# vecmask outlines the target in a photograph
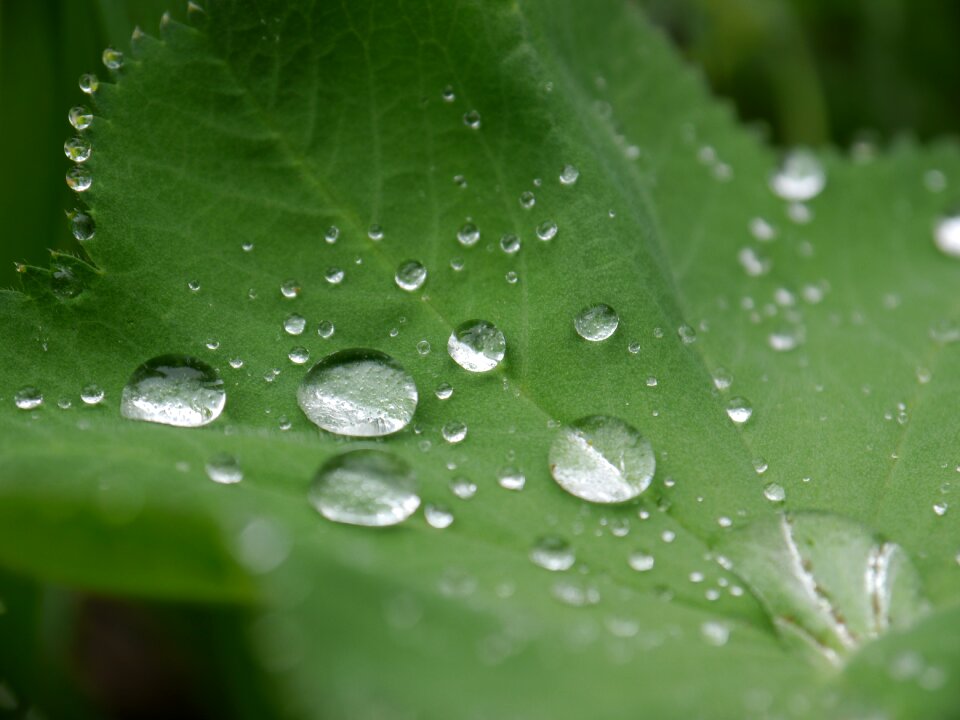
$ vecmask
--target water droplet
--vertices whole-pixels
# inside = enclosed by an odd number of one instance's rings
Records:
[[[124,56],[122,52],[113,48],[107,47],[102,54],[102,61],[106,68],[116,71],[122,68],[124,61]]]
[[[803,332],[801,328],[792,327],[780,330],[769,334],[768,339],[768,344],[773,351],[782,352],[786,352],[796,349],[803,341]]]
[[[89,141],[85,138],[77,136],[64,141],[64,152],[67,158],[72,161],[78,163],[82,163],[88,160],[91,154],[92,147]]]
[[[521,247],[521,242],[518,236],[514,234],[504,234],[500,239],[500,247],[503,252],[509,255],[517,253]]]
[[[601,303],[583,309],[574,319],[574,326],[576,331],[583,339],[593,342],[604,341],[614,334],[619,324],[619,318],[615,310],[608,305]]]
[[[579,581],[566,580],[557,582],[553,585],[552,592],[553,596],[562,603],[575,607],[582,607],[599,604],[601,597],[598,589],[592,585]]]
[[[239,369],[243,367],[244,363],[243,359],[238,357],[234,357],[229,360],[229,364],[231,368],[235,369]]]
[[[717,367],[712,375],[714,386],[719,390],[725,390],[731,386],[733,379],[732,375],[729,371],[722,367]]]
[[[208,338],[205,344],[206,348],[212,351],[219,349],[220,343],[218,339],[214,338]]]
[[[80,89],[84,94],[91,95],[97,92],[99,85],[99,81],[96,75],[91,73],[85,73],[80,76],[78,83]]]
[[[333,323],[325,320],[320,322],[318,326],[318,334],[321,338],[325,339],[329,339],[333,335],[335,331],[335,327]]]
[[[556,237],[558,230],[557,223],[551,220],[547,220],[538,225],[536,231],[537,237],[542,241],[549,241]]]
[[[576,183],[579,177],[579,171],[575,166],[567,164],[562,169],[559,178],[560,182],[564,185],[572,185]]]
[[[802,149],[792,150],[787,154],[781,166],[770,179],[770,187],[775,194],[785,200],[795,202],[806,202],[817,196],[824,188],[826,181],[826,174],[823,167],[818,159],[812,152]]]
[[[38,388],[31,386],[26,386],[17,391],[14,396],[14,400],[16,407],[22,410],[31,410],[40,406],[43,402],[43,396]]]
[[[298,314],[290,314],[285,319],[283,323],[283,327],[286,333],[293,336],[299,336],[304,332],[307,323],[305,318]]]
[[[451,492],[457,497],[463,500],[469,500],[477,493],[477,485],[465,477],[458,477],[453,479],[450,485]]]
[[[88,384],[81,389],[81,400],[87,405],[91,406],[98,405],[104,398],[105,394],[103,390],[99,385],[93,384]]]
[[[513,467],[509,466],[500,469],[497,476],[498,484],[505,489],[515,491],[520,491],[524,489],[526,479],[524,473]]]
[[[519,202],[522,208],[526,209],[530,209],[534,206],[536,202],[536,198],[533,192],[529,191],[524,191],[519,198]]]
[[[462,258],[458,257],[455,257],[450,260],[450,267],[456,272],[463,270],[464,266],[464,262]]]
[[[445,441],[451,444],[456,444],[461,442],[466,438],[468,430],[467,426],[463,423],[459,421],[449,421],[441,428],[441,433]]]
[[[437,388],[435,392],[437,398],[441,400],[445,400],[450,398],[453,393],[453,389],[451,385],[447,383],[441,383]]]
[[[452,103],[456,98],[454,90],[452,86],[448,85],[443,89],[441,94],[442,98],[445,102]]]
[[[942,501],[933,505],[933,510],[936,515],[941,516],[945,515],[948,509],[948,504]]]
[[[87,191],[92,186],[92,176],[88,169],[82,166],[74,166],[66,173],[65,177],[66,183],[70,189],[78,193]]]
[[[337,267],[331,267],[326,270],[324,277],[327,282],[333,285],[338,285],[343,281],[345,274],[341,268]]]
[[[472,110],[465,113],[463,117],[463,122],[467,127],[475,130],[481,128],[481,116],[476,110]]]
[[[282,296],[288,299],[292,299],[298,297],[301,292],[301,285],[295,280],[287,280],[281,285],[280,289]]]
[[[547,570],[556,572],[569,570],[575,564],[575,554],[573,549],[567,541],[559,536],[552,535],[540,538],[531,549],[529,556],[533,563]]]
[[[303,365],[309,360],[310,354],[308,350],[301,346],[297,346],[288,351],[288,359],[293,363],[297,365]]]
[[[697,337],[696,333],[692,326],[687,324],[683,324],[678,327],[677,334],[683,343],[688,345],[693,343],[696,341]]]
[[[409,424],[417,407],[418,395],[416,386],[412,378],[393,358],[379,351],[364,349],[352,349],[332,353],[313,366],[305,376],[298,389],[297,397],[300,407],[309,419],[323,429],[337,434],[358,437],[382,436],[397,432]]]
[[[205,465],[205,470],[208,477],[213,481],[220,484],[234,484],[240,482],[243,478],[243,471],[237,459],[232,455],[225,453],[221,453],[212,457]]]
[[[408,260],[401,263],[398,267],[394,278],[397,286],[404,290],[412,292],[420,289],[423,285],[427,277],[427,269],[418,260]]]
[[[436,529],[444,529],[450,526],[454,522],[454,517],[451,511],[443,505],[427,504],[424,509],[424,516],[427,523],[432,527]]]
[[[769,466],[766,460],[762,457],[757,457],[752,460],[752,464],[756,473],[761,474],[765,473]]]
[[[91,124],[94,116],[86,106],[75,106],[68,111],[68,120],[71,126],[80,131],[86,130]]]
[[[312,484],[309,495],[310,502],[324,517],[335,522],[373,527],[391,526],[404,521],[414,513],[420,504],[415,474],[407,463],[390,452],[372,449],[356,449],[333,457],[320,468]]]
[[[726,623],[717,621],[706,621],[701,624],[701,634],[705,641],[712,645],[719,647],[726,645],[730,634],[730,627]]]
[[[424,356],[428,355],[431,351],[431,347],[430,343],[426,339],[422,339],[417,343],[416,348],[419,355]]]
[[[627,348],[629,353],[634,354],[638,354],[641,349],[641,345],[638,341],[634,341],[629,344]]]
[[[244,241],[241,245],[242,250],[247,253],[252,252],[255,246],[253,242],[249,241]]]
[[[382,227],[378,224],[374,223],[369,226],[367,234],[369,238],[374,241],[379,241],[383,239],[384,235],[384,231]]]
[[[628,557],[628,564],[631,569],[638,572],[646,572],[652,570],[655,564],[655,559],[653,555],[643,551],[634,551]]]
[[[768,501],[777,503],[784,502],[786,498],[786,491],[782,486],[776,483],[769,483],[764,488],[764,495]]]
[[[458,174],[453,177],[453,181],[460,189],[464,189],[468,186],[466,178],[462,174]]]
[[[463,368],[471,372],[487,372],[497,367],[504,358],[506,350],[506,341],[504,335],[494,324],[484,320],[469,320],[459,325],[450,335],[447,347],[450,357]]]
[[[84,242],[93,238],[95,231],[95,225],[93,220],[88,214],[78,209],[74,209],[69,215],[69,219],[72,236],[80,242]]]
[[[329,244],[335,244],[340,234],[340,230],[337,225],[332,225],[327,228],[324,234],[324,240]]]
[[[960,257],[960,215],[954,215],[941,218],[937,221],[934,231],[934,239],[936,247],[943,253],[952,257]]]
[[[505,278],[508,284],[515,284],[518,282],[519,278],[518,274],[514,271],[510,270],[505,274]]]
[[[636,498],[649,486],[653,476],[656,462],[650,443],[634,428],[620,419],[597,415],[583,418],[562,429],[555,439],[549,451],[550,472],[555,480],[564,490],[581,499],[599,503],[620,503]]]
[[[480,240],[480,232],[476,225],[471,222],[466,222],[460,229],[457,234],[457,238],[460,244],[466,247],[475,245]]]
[[[749,224],[749,229],[752,236],[759,241],[768,241],[773,240],[776,236],[776,229],[768,222],[764,218],[756,217],[751,220]]]
[[[122,391],[120,409],[122,416],[129,419],[182,427],[199,427],[212,422],[220,416],[226,401],[223,383],[214,369],[202,361],[187,356],[171,354],[150,359],[135,370]]]
[[[729,418],[738,425],[746,423],[751,417],[753,412],[753,408],[747,399],[739,396],[730,399],[726,406],[726,411]]]

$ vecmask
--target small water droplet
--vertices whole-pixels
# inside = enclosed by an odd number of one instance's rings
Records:
[[[450,267],[456,272],[460,272],[464,267],[464,260],[459,257],[455,257],[450,259]]]
[[[940,218],[937,222],[934,229],[934,239],[936,247],[943,253],[952,257],[960,257],[960,214]]]
[[[517,283],[519,281],[519,277],[516,272],[511,270],[506,273],[505,276],[507,283],[512,285]]]
[[[752,460],[752,464],[756,473],[761,474],[765,473],[769,466],[766,460],[762,457],[757,457]]]
[[[583,418],[562,429],[555,439],[549,451],[550,472],[555,480],[564,490],[581,499],[599,503],[619,503],[634,499],[649,487],[654,473],[656,462],[650,443],[632,426],[617,418],[597,415]]]
[[[505,489],[515,491],[520,491],[524,489],[526,479],[524,473],[517,469],[511,466],[507,466],[498,470],[497,480],[499,485]]]
[[[538,225],[536,232],[538,238],[542,241],[549,241],[556,237],[558,231],[558,227],[556,222],[552,220],[546,220]]]
[[[70,226],[73,237],[80,242],[84,242],[90,240],[95,235],[95,224],[92,218],[88,214],[78,209],[74,209],[69,215]]]
[[[504,234],[500,239],[500,247],[503,252],[509,255],[517,253],[521,247],[521,242],[518,236],[514,234]]]
[[[436,529],[444,529],[450,526],[454,520],[454,516],[450,510],[443,505],[427,504],[424,509],[424,516],[427,523],[432,527]]]
[[[739,425],[746,423],[751,418],[753,411],[752,406],[746,398],[738,396],[729,400],[726,406],[726,411],[729,418],[735,423]]]
[[[81,399],[86,405],[93,406],[97,405],[103,401],[105,394],[102,388],[96,384],[88,384],[81,389]]]
[[[78,193],[87,191],[92,186],[92,176],[90,172],[87,168],[78,165],[69,169],[65,176],[66,183],[70,189]]]
[[[409,518],[420,505],[415,474],[407,463],[390,452],[372,449],[356,449],[333,457],[320,468],[312,484],[309,495],[310,502],[324,517],[335,522],[362,526],[379,527],[394,525]]]
[[[477,485],[465,477],[458,477],[451,480],[450,489],[453,494],[460,499],[465,500],[471,499],[477,493]]]
[[[468,430],[467,426],[463,423],[459,421],[449,421],[441,428],[441,433],[445,441],[451,444],[456,444],[461,442],[466,438]]]
[[[68,111],[68,120],[71,126],[80,131],[86,130],[91,124],[93,120],[93,115],[87,107],[83,106],[75,106]]]
[[[247,253],[252,252],[255,246],[253,242],[249,241],[244,241],[241,245],[242,250]]]
[[[431,347],[430,343],[426,339],[422,339],[417,343],[416,348],[419,355],[424,356],[428,355],[431,351]]]
[[[652,554],[642,551],[634,551],[628,557],[628,564],[631,569],[638,572],[646,572],[652,570],[655,564],[655,559]]]
[[[437,398],[441,400],[445,400],[450,398],[453,393],[453,389],[451,385],[446,382],[439,384],[435,392]]]
[[[556,599],[565,604],[575,607],[582,607],[599,604],[601,597],[599,591],[596,587],[582,581],[564,580],[554,584],[552,588],[552,594]]]
[[[717,367],[712,375],[714,386],[719,390],[725,390],[731,386],[733,379],[732,375],[729,371],[722,367]]]
[[[782,352],[788,352],[797,348],[803,341],[803,332],[801,328],[797,327],[790,327],[768,334],[768,344],[773,351]]]
[[[810,150],[798,149],[790,152],[786,155],[781,166],[770,179],[770,187],[775,194],[785,200],[795,202],[806,202],[817,196],[824,188],[826,181],[826,172],[818,159]]]
[[[107,47],[102,54],[102,61],[106,68],[116,71],[122,68],[124,61],[124,54],[120,51],[110,47]]]
[[[324,339],[328,339],[333,336],[335,331],[335,327],[333,323],[325,320],[320,322],[318,326],[318,335]]]
[[[466,222],[460,229],[457,234],[457,239],[460,244],[466,247],[475,245],[480,240],[480,231],[475,224],[471,222]]]
[[[338,240],[340,233],[339,227],[335,225],[330,225],[327,229],[324,234],[324,240],[329,244],[334,244]]]
[[[562,169],[559,178],[560,182],[564,185],[572,185],[576,183],[579,177],[579,171],[575,166],[567,164]]]
[[[750,233],[755,239],[762,242],[773,240],[776,236],[776,229],[767,221],[760,217],[756,217],[750,220],[749,227]]]
[[[99,87],[99,81],[96,75],[91,73],[85,73],[80,76],[78,83],[80,90],[85,94],[92,95],[96,93]]]
[[[481,115],[475,110],[470,110],[463,115],[463,122],[467,127],[475,130],[481,128]]]
[[[31,410],[40,406],[43,402],[43,396],[40,390],[32,386],[25,386],[16,392],[14,396],[14,400],[16,407],[22,410]]]
[[[779,503],[785,501],[786,497],[785,489],[780,485],[776,483],[769,483],[764,488],[764,496],[771,502]]]
[[[448,85],[443,88],[441,95],[442,99],[446,102],[451,103],[456,99],[455,93],[453,87],[450,85]]]
[[[522,208],[527,209],[531,209],[536,203],[536,198],[533,192],[529,191],[524,191],[519,197],[519,202]]]
[[[382,227],[378,224],[374,223],[369,226],[367,234],[369,239],[375,241],[379,241],[383,239],[384,235],[384,231]]]
[[[570,569],[575,564],[575,554],[573,549],[565,539],[555,535],[541,537],[534,545],[529,554],[530,560],[540,567],[553,572],[562,572]]]
[[[693,327],[687,324],[683,324],[677,328],[677,332],[678,336],[683,343],[688,345],[694,343],[697,338],[696,332]]]
[[[728,641],[730,633],[730,627],[725,623],[717,621],[706,621],[701,624],[701,634],[705,641],[714,646],[721,647],[725,645]]]
[[[945,515],[948,509],[948,503],[941,501],[933,505],[933,510],[936,515],[941,516]]]
[[[286,333],[293,336],[299,336],[304,332],[307,322],[305,318],[298,314],[290,314],[285,319],[283,323],[283,327]]]
[[[239,369],[243,367],[244,363],[243,359],[238,357],[234,357],[229,360],[229,364],[231,368],[235,369]]]
[[[408,260],[401,263],[398,267],[394,278],[397,286],[404,290],[411,292],[420,289],[423,285],[427,277],[427,270],[422,263],[416,260]]]
[[[214,351],[220,348],[220,343],[218,339],[214,338],[208,338],[205,343],[205,347],[209,350]]]
[[[449,356],[463,368],[471,372],[485,372],[495,369],[503,360],[506,350],[506,341],[504,335],[494,324],[484,320],[469,320],[459,325],[450,335],[447,347]]]
[[[288,359],[293,363],[297,365],[302,365],[308,362],[310,355],[309,351],[304,347],[300,346],[296,346],[288,352]]]
[[[214,456],[207,461],[205,465],[205,470],[208,477],[213,481],[220,484],[234,484],[240,482],[243,478],[243,472],[240,464],[234,456],[226,453],[221,453]]]
[[[578,335],[584,339],[593,342],[604,341],[613,335],[619,324],[619,317],[614,309],[608,305],[601,303],[584,308],[574,319],[574,326]]]
[[[214,369],[205,363],[189,356],[172,354],[155,357],[140,365],[133,373],[122,391],[120,406],[121,415],[129,419],[182,427],[199,427],[212,422],[220,416],[227,400],[222,381]]]
[[[371,437],[387,435],[399,431],[409,424],[417,407],[418,397],[417,389],[412,377],[391,357],[379,351],[364,349],[352,349],[336,352],[325,357],[310,369],[299,386],[297,394],[298,403],[307,417],[321,428],[337,434],[358,437]]]
[[[82,163],[88,160],[92,151],[92,147],[89,141],[83,137],[76,136],[65,141],[64,146],[64,152],[66,157],[70,160],[77,163]]]
[[[331,267],[326,270],[324,277],[327,282],[332,285],[339,285],[343,280],[345,276],[345,271],[338,267]]]
[[[455,185],[457,185],[460,189],[464,189],[468,186],[466,178],[462,174],[458,174],[453,177],[453,181]]]
[[[280,289],[282,296],[288,299],[292,299],[298,297],[301,292],[301,285],[295,280],[287,280],[281,285]]]
[[[629,344],[627,348],[629,353],[634,354],[638,354],[641,349],[641,345],[638,341],[634,341]]]

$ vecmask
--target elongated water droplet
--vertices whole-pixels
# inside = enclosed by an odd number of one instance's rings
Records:
[[[417,407],[418,397],[417,389],[412,377],[393,358],[379,351],[367,349],[350,349],[329,354],[312,367],[299,386],[297,394],[298,403],[307,417],[322,429],[341,435],[360,437],[382,436],[397,432],[409,424]]]
[[[564,490],[581,499],[599,503],[619,503],[634,499],[650,486],[656,463],[651,445],[636,429],[618,418],[606,416],[589,416],[581,419],[562,429],[552,444],[549,454],[550,471],[554,479]]]
[[[357,449],[333,457],[320,468],[312,484],[309,495],[310,502],[324,517],[335,522],[372,527],[380,527],[398,524],[412,515],[420,505],[415,474],[407,463],[392,453],[373,449]]]
[[[559,177],[560,181],[563,185],[572,185],[576,183],[579,177],[579,171],[575,166],[567,164],[563,167]]]
[[[738,396],[730,399],[726,406],[726,411],[729,418],[738,425],[746,423],[752,415],[753,410],[749,401],[742,397]]]
[[[75,106],[68,111],[68,120],[72,127],[79,131],[87,129],[92,124],[93,116],[89,109],[83,106]]]
[[[40,390],[32,386],[25,386],[16,392],[14,396],[14,400],[16,407],[22,410],[31,410],[40,406],[43,402],[43,395]]]
[[[449,356],[459,365],[470,372],[487,372],[497,367],[504,358],[506,350],[506,341],[504,335],[494,324],[484,320],[469,320],[458,326],[450,335],[447,347]]]
[[[458,243],[466,247],[475,245],[480,240],[480,232],[476,225],[471,222],[466,222],[460,229],[457,234]]]
[[[80,242],[84,242],[93,238],[95,231],[95,224],[92,218],[84,212],[78,209],[75,209],[68,214],[71,232],[74,238]]]
[[[422,263],[416,260],[408,260],[401,263],[398,267],[394,278],[397,286],[404,290],[411,292],[420,289],[423,285],[427,277],[427,270]]]
[[[435,529],[444,529],[450,526],[454,520],[454,516],[446,506],[431,504],[427,504],[424,509],[424,516],[428,524]]]
[[[536,231],[537,237],[542,241],[549,241],[556,237],[558,230],[557,223],[551,220],[547,220],[538,225]]]
[[[619,317],[614,309],[608,305],[601,303],[583,309],[574,319],[574,327],[579,336],[591,342],[604,341],[613,335],[619,324]]]
[[[573,549],[566,540],[558,536],[551,535],[540,538],[531,549],[529,556],[532,562],[542,568],[556,572],[566,571],[572,567],[575,562],[575,554]]]
[[[92,186],[92,176],[89,170],[83,166],[79,165],[71,168],[67,172],[65,177],[66,183],[70,189],[78,193],[87,191]]]
[[[121,414],[129,419],[183,427],[199,427],[212,422],[220,416],[226,401],[223,383],[214,369],[205,363],[189,356],[170,354],[150,359],[135,370],[122,391],[120,407]]]
[[[72,161],[78,163],[82,163],[89,159],[92,149],[90,142],[85,138],[77,136],[69,139],[64,144],[64,152],[67,158]]]
[[[205,465],[205,470],[208,477],[215,482],[221,484],[234,484],[240,482],[243,478],[243,473],[241,465],[235,457],[226,453],[221,453],[212,457]]]
[[[466,438],[468,430],[467,426],[463,423],[459,421],[448,421],[442,428],[441,432],[445,441],[451,444],[456,444],[461,442]]]
[[[806,202],[817,196],[824,188],[826,181],[826,174],[819,160],[812,152],[802,149],[797,149],[787,154],[781,166],[770,179],[770,186],[774,193],[784,200],[795,202]]]
[[[96,93],[99,87],[99,81],[96,75],[91,73],[85,73],[80,76],[78,83],[80,90],[87,95],[92,95]]]
[[[941,218],[937,221],[934,231],[934,239],[936,247],[943,253],[952,257],[960,257],[960,214],[950,216]]]
[[[100,404],[103,400],[105,396],[104,390],[98,384],[88,384],[81,389],[81,399],[83,403],[89,406],[94,406]]]

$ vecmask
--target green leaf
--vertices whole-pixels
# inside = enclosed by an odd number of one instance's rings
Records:
[[[285,695],[285,712],[304,717],[492,717],[561,718],[644,716],[948,717],[960,690],[957,513],[932,511],[956,492],[957,299],[960,264],[935,250],[930,228],[952,199],[923,185],[930,169],[960,178],[960,157],[954,144],[925,149],[902,143],[859,164],[826,155],[827,188],[810,203],[805,225],[767,187],[776,158],[717,105],[633,7],[610,1],[584,7],[533,0],[517,3],[216,3],[137,41],[118,77],[97,94],[87,199],[97,234],[84,244],[96,272],[77,272],[82,291],[65,294],[33,271],[30,293],[0,295],[3,406],[0,415],[0,564],[42,579],[155,598],[264,604],[249,633],[254,654]],[[317,430],[298,409],[295,392],[307,368],[288,361],[290,348],[303,345],[315,360],[342,348],[373,348],[393,356],[414,378],[421,396],[413,425],[379,443],[348,442]],[[310,481],[324,461],[357,445],[385,448],[415,468],[424,502],[453,508],[454,525],[438,531],[417,517],[394,529],[356,528],[325,521],[307,502]],[[623,418],[651,441],[657,460],[655,483],[636,502],[593,506],[564,493],[551,479],[546,456],[561,426],[595,414]],[[168,353],[190,354],[218,368],[229,397],[222,417],[202,429],[164,427],[120,418],[121,389],[141,362]],[[846,648],[838,663],[824,666],[782,632],[785,620],[816,638],[825,601],[835,630],[876,597],[905,597],[895,575],[862,593],[852,573],[867,571],[874,541],[915,570],[903,623]],[[506,360],[490,374],[467,373],[444,352],[452,329],[474,317],[494,322],[507,337]],[[805,520],[793,575],[749,567],[783,510]],[[555,534],[572,543],[578,563],[566,573],[549,573],[527,559],[537,539]],[[572,318],[601,301],[617,309],[620,327],[606,342],[578,338]],[[224,451],[238,458],[245,479],[231,487],[209,482],[202,468]],[[394,285],[394,270],[412,257],[430,272],[423,289],[410,294]],[[44,392],[41,408],[20,411],[9,398],[26,384]],[[753,416],[741,427],[725,411],[733,396],[748,397]],[[466,441],[448,446],[439,429],[452,420],[468,425]],[[468,218],[482,230],[479,244],[462,248],[455,235]],[[478,485],[476,498],[461,502],[448,488],[461,475]],[[84,408],[79,389],[94,381],[107,392],[101,404]],[[508,469],[526,476],[523,492],[503,490],[495,480]],[[286,335],[283,320],[294,311],[309,320],[303,336]],[[749,230],[753,218],[765,218],[777,236],[761,243]],[[636,572],[627,559],[640,550],[655,557],[653,570]],[[538,241],[534,228],[549,219],[560,229],[551,241]],[[763,273],[744,273],[744,247],[752,248]],[[504,233],[521,238],[519,253],[500,252]],[[726,390],[711,381],[723,367],[734,377]],[[719,557],[735,536],[748,551]],[[558,179],[567,164],[580,170],[572,185]],[[293,299],[279,291],[289,279],[302,289]],[[442,382],[455,388],[447,401],[433,395]],[[322,320],[337,327],[329,339],[316,332]]]

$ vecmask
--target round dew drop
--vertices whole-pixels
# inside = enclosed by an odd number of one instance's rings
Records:
[[[536,198],[533,192],[528,191],[524,191],[519,198],[519,202],[522,208],[526,209],[530,209],[534,206],[536,202]]]
[[[549,571],[558,572],[569,570],[575,564],[575,552],[567,541],[560,537],[551,535],[540,538],[531,549],[529,556],[534,564]]]
[[[413,378],[390,356],[373,349],[350,349],[329,354],[312,367],[304,377],[297,391],[298,402],[307,418],[324,430],[341,435],[357,437],[378,437],[398,432],[409,424],[417,408],[418,394]]]
[[[637,551],[630,554],[628,558],[628,564],[631,569],[638,572],[646,572],[652,570],[655,564],[655,557],[647,552]]]
[[[464,477],[457,477],[450,484],[450,489],[453,494],[460,499],[465,500],[469,500],[477,493],[477,485]]]
[[[211,423],[219,417],[223,410],[226,400],[223,382],[213,368],[201,361],[188,356],[171,354],[150,359],[135,370],[123,389],[120,404],[121,415],[129,419],[182,427],[198,427]]]
[[[320,468],[309,491],[309,500],[321,515],[334,522],[371,527],[383,527],[397,524],[409,518],[420,505],[415,474],[407,463],[392,453],[373,449],[357,449],[335,456]]]
[[[446,442],[452,444],[457,444],[461,442],[466,438],[468,430],[467,426],[463,423],[459,421],[449,421],[441,428],[441,434]]]
[[[80,242],[84,242],[93,238],[95,231],[95,226],[94,222],[90,216],[79,209],[75,209],[69,216],[70,227],[73,237]]]
[[[329,267],[325,274],[325,280],[332,285],[338,285],[343,281],[345,274],[341,268],[337,267]]]
[[[92,176],[89,171],[84,167],[79,165],[73,167],[67,172],[65,177],[66,183],[70,189],[78,193],[87,191],[92,186]]]
[[[549,463],[551,475],[564,490],[581,499],[597,503],[620,503],[634,499],[648,488],[654,474],[656,462],[651,445],[635,428],[620,419],[608,416],[589,416],[581,419],[562,429],[555,439],[549,451]]]
[[[301,346],[296,346],[289,351],[288,358],[291,362],[297,365],[302,365],[308,362],[310,354],[308,350]]]
[[[324,339],[328,339],[334,335],[335,327],[333,323],[325,320],[320,322],[318,326],[318,335]]]
[[[416,260],[408,260],[401,263],[398,267],[394,279],[397,286],[405,291],[412,292],[421,288],[425,282],[427,275],[427,269],[423,264]]]
[[[96,75],[91,73],[85,73],[80,76],[78,83],[80,90],[87,95],[92,95],[97,92],[99,85],[99,81]]]
[[[742,397],[734,397],[728,401],[726,408],[726,412],[731,421],[739,425],[746,423],[751,418],[753,410],[749,401]]]
[[[536,230],[537,237],[544,242],[552,240],[557,235],[558,231],[557,223],[551,220],[548,220],[541,223]]]
[[[290,314],[285,319],[283,323],[284,332],[292,336],[299,336],[304,332],[307,323],[305,318],[298,314]]]
[[[559,177],[561,184],[566,185],[572,185],[576,183],[579,177],[579,171],[575,166],[567,164],[563,167]]]
[[[466,247],[474,246],[480,239],[480,232],[476,225],[470,222],[466,222],[460,229],[457,234],[457,239],[460,244]]]
[[[936,247],[943,253],[948,256],[960,258],[960,214],[939,219],[934,229],[934,239]]]
[[[447,347],[449,356],[463,368],[471,372],[487,372],[496,368],[504,358],[506,350],[506,341],[504,335],[494,324],[484,320],[469,320],[458,326],[449,337]]]
[[[574,326],[576,331],[583,339],[593,342],[604,341],[613,335],[619,324],[619,318],[615,310],[608,305],[600,303],[583,309],[574,319]]]
[[[475,110],[471,110],[464,114],[463,121],[468,128],[476,130],[481,127],[481,115]]]
[[[779,503],[784,502],[786,498],[786,493],[784,488],[780,485],[776,483],[769,483],[764,488],[764,495],[769,502]]]
[[[520,491],[524,489],[526,479],[524,474],[516,468],[510,467],[504,467],[498,473],[497,480],[499,485],[505,489],[515,491]]]
[[[90,142],[84,138],[78,136],[68,139],[64,144],[64,152],[66,157],[70,160],[77,163],[82,163],[88,160],[91,154],[92,148]]]
[[[451,385],[447,383],[441,383],[437,388],[435,392],[436,397],[441,400],[445,400],[450,398],[453,393],[453,389]]]
[[[103,390],[99,385],[93,384],[88,384],[81,389],[81,399],[83,403],[89,406],[94,406],[99,404],[103,401],[105,394]]]
[[[240,482],[243,478],[243,471],[237,459],[233,456],[225,453],[214,455],[205,465],[205,470],[208,477],[213,481],[220,484],[234,484]]]
[[[93,118],[92,113],[85,106],[75,106],[68,111],[68,121],[73,128],[79,131],[85,130],[91,125]]]
[[[500,246],[502,251],[507,254],[510,255],[516,254],[521,248],[521,242],[518,236],[514,234],[504,234],[500,240]]]
[[[122,68],[124,61],[124,56],[121,51],[108,47],[102,52],[102,59],[104,66],[110,70],[118,70]]]
[[[299,296],[301,291],[301,285],[295,280],[287,280],[282,284],[280,289],[282,296],[288,299],[293,299]]]

